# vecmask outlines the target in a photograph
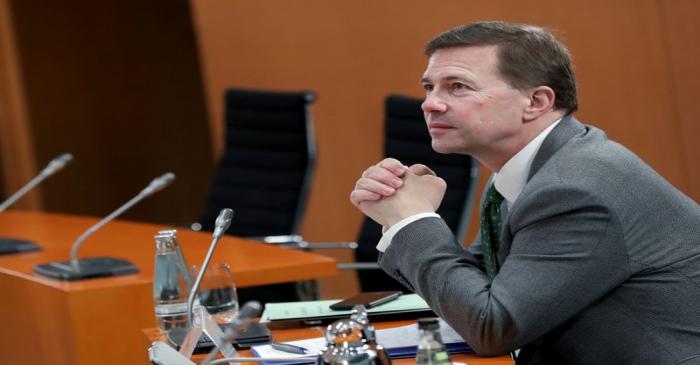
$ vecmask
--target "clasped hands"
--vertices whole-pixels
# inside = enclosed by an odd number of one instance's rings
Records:
[[[365,170],[359,179],[350,195],[351,202],[370,218],[387,228],[403,219],[416,214],[436,211],[444,196],[447,184],[425,165],[417,164],[407,167],[396,159],[388,158]]]

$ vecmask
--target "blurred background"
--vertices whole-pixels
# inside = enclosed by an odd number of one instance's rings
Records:
[[[700,35],[700,2],[693,0],[544,0],[525,2],[517,0],[370,1],[284,0],[108,0],[96,1],[0,0],[0,198],[4,199],[34,176],[50,160],[63,151],[75,154],[75,162],[12,208],[97,216],[104,216],[133,196],[154,177],[170,170],[178,176],[175,184],[126,213],[123,219],[178,225],[188,224],[199,219],[216,161],[224,147],[223,90],[230,87],[288,91],[313,90],[319,96],[312,109],[319,155],[302,234],[309,241],[355,240],[362,217],[347,199],[359,173],[382,157],[384,97],[391,93],[422,97],[419,81],[426,63],[421,47],[437,33],[473,20],[500,20],[537,24],[552,29],[571,50],[579,86],[579,120],[605,129],[610,137],[629,147],[683,192],[697,201],[700,197],[700,125],[695,120],[700,113],[700,53],[697,40]],[[322,281],[321,295],[335,299],[358,289],[353,273],[345,272],[338,278]],[[346,261],[352,256],[346,251],[323,252]],[[477,233],[473,223],[467,241]],[[482,168],[482,186],[489,174]]]

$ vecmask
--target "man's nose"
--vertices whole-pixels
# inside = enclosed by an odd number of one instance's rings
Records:
[[[434,93],[426,94],[426,97],[421,106],[424,113],[440,112],[445,112],[448,106],[438,97]]]

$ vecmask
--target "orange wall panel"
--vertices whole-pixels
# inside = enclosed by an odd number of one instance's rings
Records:
[[[684,158],[682,162],[689,184],[686,192],[697,201],[700,197],[700,150],[700,145],[696,142],[700,135],[700,123],[697,123],[697,118],[700,113],[700,68],[697,63],[700,58],[700,48],[696,42],[700,33],[700,19],[699,2],[692,0],[665,0],[659,10],[664,33],[666,66],[668,67],[671,81],[674,85],[672,97],[675,103],[674,124],[670,127],[675,130],[678,141],[682,147]]]

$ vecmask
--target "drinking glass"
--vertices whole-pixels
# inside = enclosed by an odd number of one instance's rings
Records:
[[[200,304],[205,307],[208,312],[218,324],[226,324],[231,322],[237,313],[239,306],[236,287],[228,264],[222,263],[211,263],[203,276],[200,286],[199,293]]]

